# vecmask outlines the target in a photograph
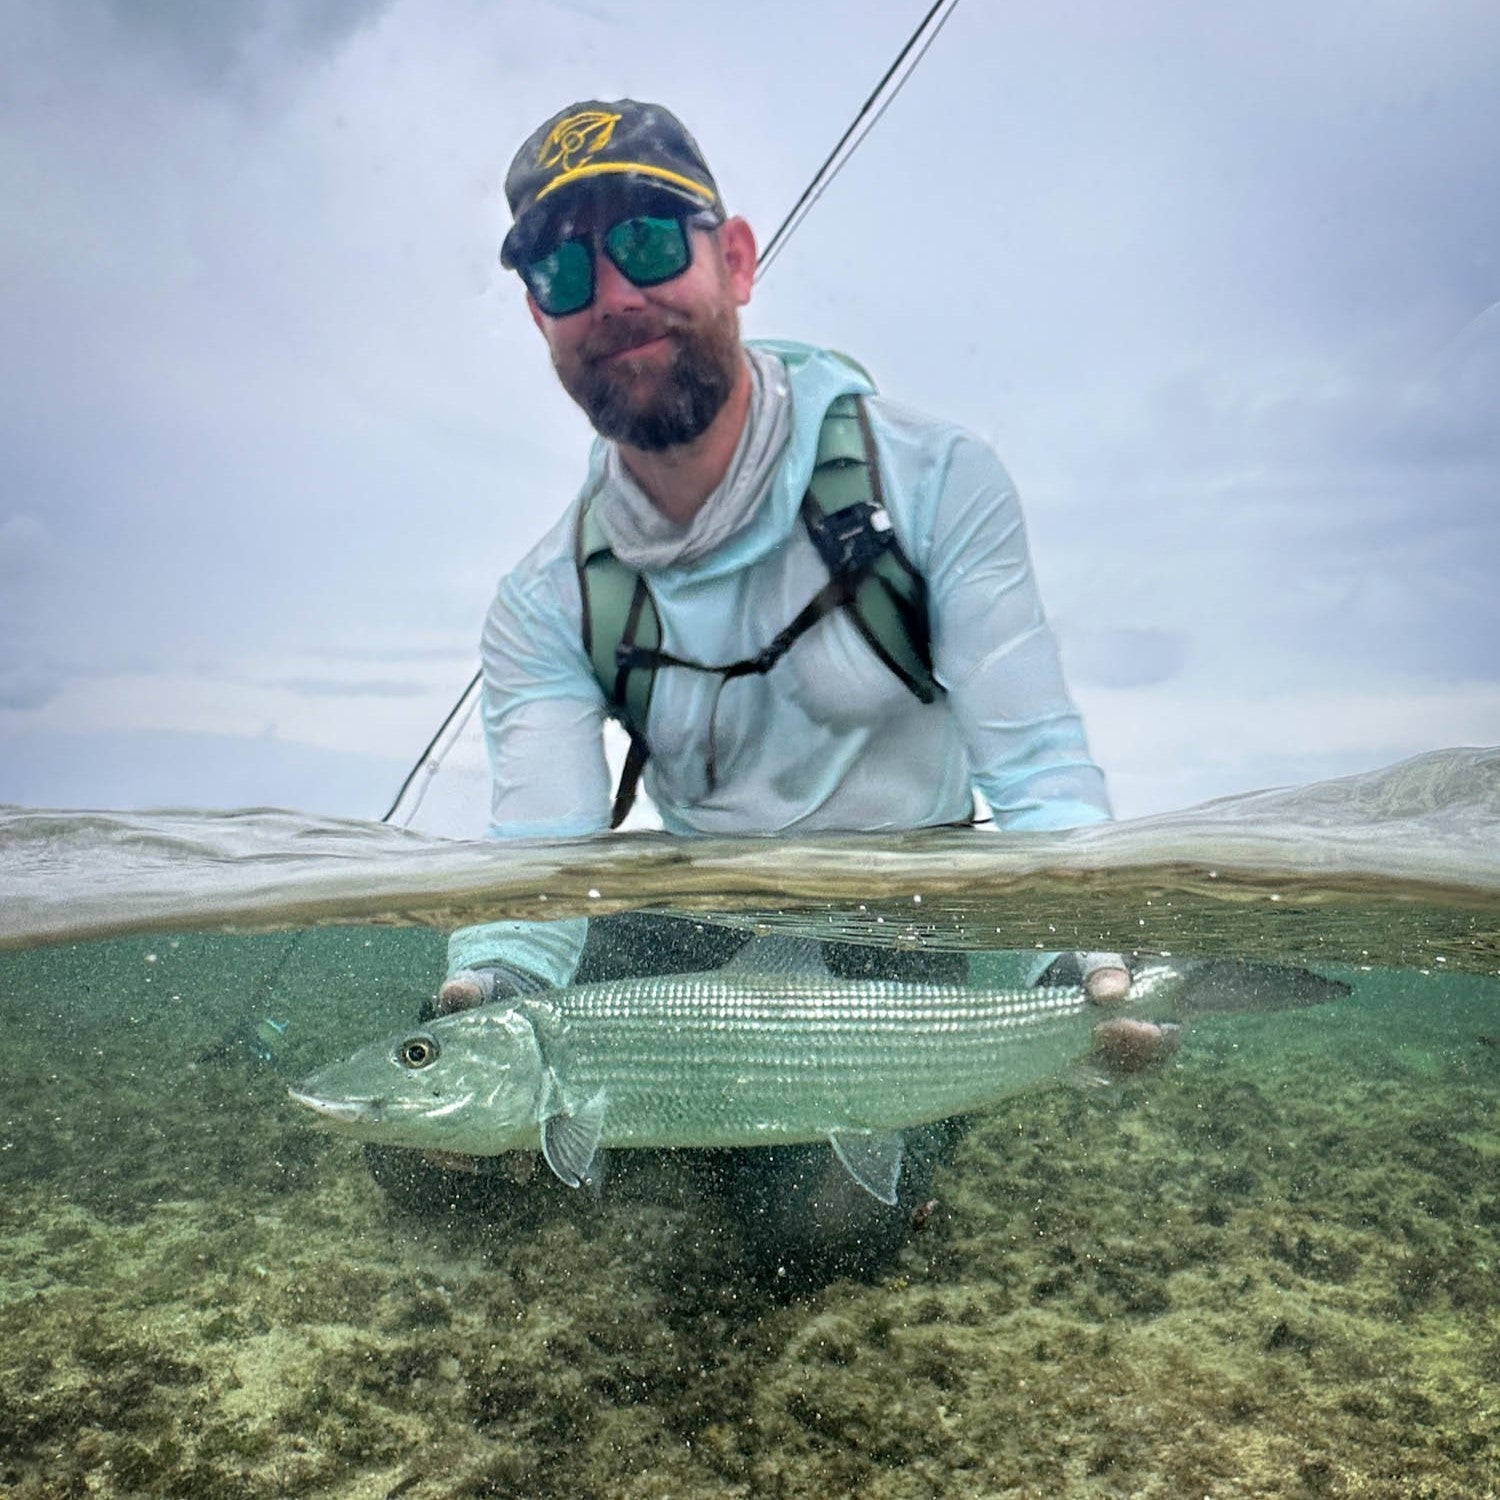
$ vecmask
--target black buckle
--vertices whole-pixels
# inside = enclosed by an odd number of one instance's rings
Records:
[[[836,577],[865,572],[893,545],[895,538],[886,510],[864,499],[838,511],[809,518],[807,523],[810,536],[830,574]]]

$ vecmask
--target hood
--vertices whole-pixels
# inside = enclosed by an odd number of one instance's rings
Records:
[[[813,472],[821,422],[831,403],[843,394],[875,394],[875,386],[867,373],[852,357],[788,340],[749,340],[747,345],[776,356],[786,368],[792,403],[791,428],[786,455],[779,466],[769,492],[749,522],[714,551],[693,564],[665,568],[651,575],[667,582],[705,581],[739,571],[775,550],[795,527],[802,499]],[[607,445],[603,439],[596,439],[591,452],[588,476],[577,500],[580,505],[601,481]]]

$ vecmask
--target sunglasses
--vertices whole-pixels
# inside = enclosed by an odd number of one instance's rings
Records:
[[[688,226],[717,224],[700,215],[690,218],[638,216],[618,221],[598,237],[598,246],[613,265],[634,286],[647,289],[680,276],[691,265],[692,251]],[[563,240],[547,253],[517,266],[519,274],[543,314],[556,319],[582,311],[593,303],[596,292],[594,235],[582,234]]]

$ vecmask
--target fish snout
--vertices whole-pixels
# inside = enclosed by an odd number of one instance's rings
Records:
[[[379,1123],[384,1109],[383,1101],[375,1097],[342,1097],[332,1098],[315,1093],[305,1087],[289,1086],[288,1093],[290,1098],[331,1122],[346,1125]]]

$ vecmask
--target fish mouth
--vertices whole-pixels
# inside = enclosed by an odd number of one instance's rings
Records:
[[[333,1122],[346,1125],[378,1123],[382,1116],[382,1102],[376,1098],[328,1097],[291,1085],[288,1089],[289,1098],[312,1110],[320,1116]]]

